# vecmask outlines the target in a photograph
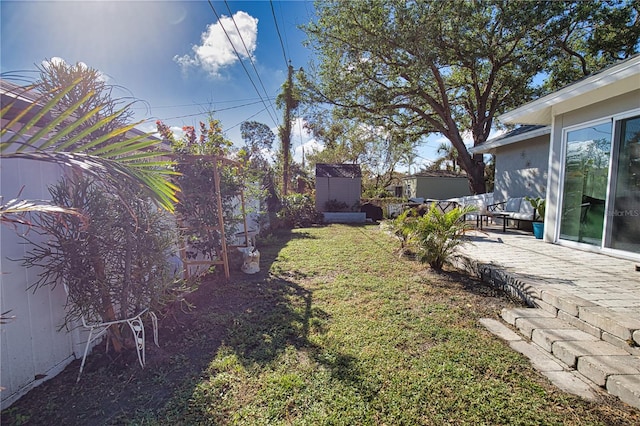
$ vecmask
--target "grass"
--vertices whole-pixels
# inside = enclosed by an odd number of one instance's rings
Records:
[[[296,230],[270,238],[270,246],[261,246],[263,273],[259,276],[236,275],[230,284],[206,283],[192,300],[196,307],[192,313],[163,318],[161,336],[162,351],[149,353],[150,365],[142,371],[135,363],[101,362],[103,356],[94,351],[80,385],[73,384],[77,368],[75,364],[3,412],[2,424],[56,424],[204,425],[219,424],[274,425],[326,425],[563,424],[628,424],[640,422],[639,412],[606,396],[600,403],[587,402],[558,390],[532,368],[527,360],[477,324],[480,317],[497,317],[501,308],[515,303],[472,279],[452,272],[436,275],[417,263],[396,256],[397,241],[374,226],[333,225]]]

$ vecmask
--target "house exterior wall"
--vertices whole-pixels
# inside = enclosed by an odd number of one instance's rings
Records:
[[[2,408],[5,408],[29,390],[43,381],[53,377],[75,358],[74,354],[75,342],[80,342],[78,331],[69,333],[65,330],[57,331],[64,321],[66,295],[62,286],[53,288],[29,289],[37,280],[38,268],[24,268],[20,262],[9,260],[23,258],[27,247],[19,235],[28,231],[26,227],[14,229],[3,224],[1,243],[0,312],[11,311],[8,315],[15,316],[14,320],[0,326],[0,385],[6,389],[0,392]],[[63,170],[58,166],[36,161],[12,159],[2,161],[1,167],[0,192],[7,200],[18,196],[21,187],[25,187],[20,195],[20,199],[50,199],[47,186],[57,181]],[[28,236],[31,240],[44,239],[31,229]],[[35,380],[36,375],[45,375],[44,379]]]
[[[552,226],[545,226],[544,241],[557,242],[559,233],[561,197],[564,162],[563,154],[564,132],[566,128],[583,124],[596,120],[608,119],[616,115],[640,109],[640,88],[600,102],[596,104],[559,114],[554,114],[553,118],[549,158],[549,172],[547,185],[548,189],[547,196],[547,208],[544,222]]]
[[[509,198],[527,196],[534,197],[545,197],[548,177],[549,143],[549,135],[543,135],[517,143],[510,144],[496,149],[495,156],[495,170],[494,203],[505,201]]]
[[[361,193],[361,178],[324,177],[316,177],[316,210],[323,212],[327,211],[325,206],[328,200],[335,200],[346,203],[350,208],[360,203]]]
[[[467,177],[445,177],[415,176],[403,179],[404,193],[410,198],[440,199],[439,200],[470,195],[469,183]]]

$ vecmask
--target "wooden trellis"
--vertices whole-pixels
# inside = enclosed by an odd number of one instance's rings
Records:
[[[205,226],[204,229],[210,239],[213,239],[213,233],[218,232],[220,236],[219,259],[191,259],[187,256],[188,242],[181,238],[180,256],[183,266],[183,273],[184,279],[189,279],[192,275],[189,267],[207,266],[207,268],[214,265],[222,265],[226,279],[230,278],[230,272],[228,256],[228,249],[231,247],[245,247],[249,245],[249,237],[247,227],[247,223],[245,206],[244,191],[240,190],[241,211],[244,227],[245,245],[228,245],[226,239],[225,230],[224,215],[220,185],[220,173],[218,164],[220,163],[235,167],[241,167],[240,163],[223,157],[210,155],[191,155],[187,157],[190,162],[194,162],[198,160],[204,160],[211,163],[213,167],[214,191],[213,195],[216,199],[218,224],[214,226]],[[181,229],[188,229],[189,224],[179,217],[178,222]]]

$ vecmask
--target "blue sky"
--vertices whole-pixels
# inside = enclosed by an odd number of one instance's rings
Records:
[[[307,36],[298,28],[314,18],[313,2],[300,0],[212,1],[212,6],[206,1],[121,1],[117,0],[103,1],[13,1],[1,0],[1,14],[0,72],[36,78],[34,71],[46,59],[59,58],[68,63],[82,62],[101,71],[110,84],[124,87],[113,92],[117,96],[131,96],[142,101],[134,106],[137,119],[149,120],[138,128],[153,132],[157,118],[177,129],[185,125],[196,125],[207,117],[207,111],[215,110],[214,117],[220,120],[228,138],[240,146],[240,123],[247,120],[259,121],[275,129],[282,119],[282,113],[275,108],[275,98],[286,78],[288,60],[297,68],[308,66],[313,54],[302,45]],[[298,121],[294,125],[293,145],[295,158],[300,159],[301,146],[312,147],[317,146]],[[421,157],[434,159],[433,149],[442,141],[432,137],[420,151]],[[228,37],[232,39],[242,61],[231,47]]]

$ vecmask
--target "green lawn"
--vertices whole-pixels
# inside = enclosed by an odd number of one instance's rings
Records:
[[[421,264],[397,257],[398,242],[375,226],[333,225],[295,230],[268,239],[259,246],[264,273],[259,276],[236,275],[232,283],[207,283],[191,301],[196,306],[191,312],[169,315],[163,319],[164,358],[150,353],[153,360],[143,372],[133,362],[125,368],[113,363],[98,367],[98,361],[89,362],[81,385],[72,384],[77,365],[34,391],[4,414],[10,422],[85,424],[157,424],[176,425],[223,424],[276,425],[280,424],[313,425],[523,424],[627,424],[640,422],[639,413],[607,397],[598,405],[561,392],[531,367],[528,361],[478,324],[479,317],[498,317],[501,308],[514,303],[477,282],[454,273],[434,274]],[[51,396],[56,390],[67,389],[66,396]]]

